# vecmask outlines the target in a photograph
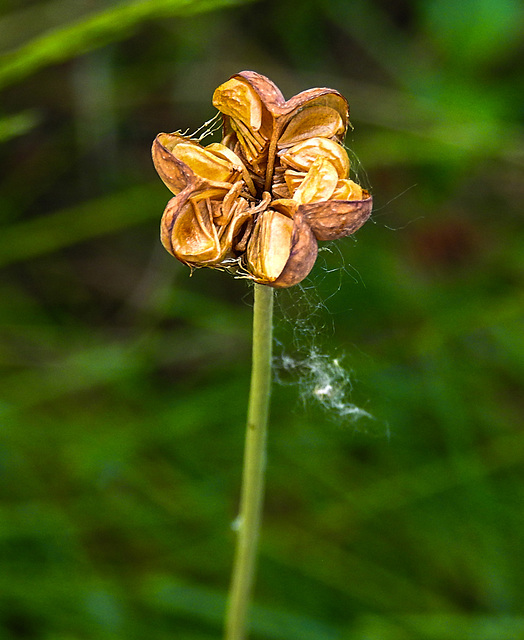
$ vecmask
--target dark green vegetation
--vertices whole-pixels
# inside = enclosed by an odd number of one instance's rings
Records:
[[[158,223],[169,194],[153,171],[148,149],[157,131],[193,130],[213,115],[212,90],[236,71],[250,67],[272,78],[288,97],[311,86],[331,86],[349,97],[355,129],[346,139],[367,172],[377,206],[372,220],[352,239],[339,241],[323,252],[304,289],[277,294],[276,334],[286,355],[303,359],[315,344],[354,373],[352,400],[376,418],[354,424],[309,402],[302,406],[297,385],[275,385],[270,430],[267,498],[252,637],[271,640],[511,640],[524,635],[524,473],[523,197],[524,193],[523,62],[523,5],[518,0],[271,2],[151,0],[133,3],[5,0],[0,4],[0,152],[1,156],[0,395],[0,637],[42,640],[218,639],[234,545],[230,528],[237,506],[250,362],[251,287],[209,268],[190,274],[158,245]],[[293,336],[293,323],[300,328],[312,310],[312,322]]]

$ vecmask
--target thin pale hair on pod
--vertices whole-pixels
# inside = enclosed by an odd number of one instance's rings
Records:
[[[214,116],[205,122],[193,132],[189,133],[190,129],[188,128],[183,131],[178,129],[175,133],[181,137],[185,137],[200,143],[201,141],[219,131],[222,127],[222,120],[220,112],[217,111]]]
[[[202,125],[194,132],[190,136],[191,138],[201,142],[207,137],[211,136],[222,128],[222,115],[218,110],[216,114]]]

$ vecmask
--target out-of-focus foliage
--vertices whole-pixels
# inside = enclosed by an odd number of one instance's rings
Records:
[[[148,149],[158,131],[194,130],[213,115],[212,90],[238,70],[252,68],[274,79],[288,97],[313,85],[334,87],[349,98],[354,129],[347,138],[359,176],[373,188],[374,218],[352,239],[327,244],[305,287],[277,294],[277,353],[302,364],[278,375],[286,383],[308,373],[304,406],[296,384],[274,386],[266,507],[252,637],[279,640],[430,640],[512,640],[524,633],[523,503],[524,326],[522,201],[524,196],[523,55],[524,6],[517,0],[410,1],[319,0],[258,2],[155,0],[135,3],[8,0],[0,4],[0,156],[1,160],[0,307],[0,628],[2,637],[54,640],[138,638],[219,638],[232,554],[249,371],[251,290],[247,283],[208,269],[190,274],[159,247],[158,222],[169,195],[152,168]],[[375,417],[352,424],[333,408],[326,413],[314,404],[326,394],[308,368],[318,351],[353,372],[352,401]]]

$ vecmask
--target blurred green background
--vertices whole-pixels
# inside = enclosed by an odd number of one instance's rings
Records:
[[[253,638],[272,640],[512,640],[524,636],[524,432],[523,229],[524,161],[524,5],[518,0],[321,0],[246,2],[235,0],[154,0],[116,3],[108,0],[1,0],[0,5],[0,151],[1,157],[0,232],[0,637],[51,640],[176,639],[205,640],[219,637],[232,559],[250,362],[251,286],[213,269],[190,273],[159,245],[158,224],[169,194],[154,172],[148,151],[156,132],[194,129],[213,116],[212,90],[238,70],[253,69],[275,80],[287,97],[312,86],[330,86],[348,96],[354,128],[346,140],[365,172],[376,202],[372,220],[353,237],[326,246],[305,286],[277,294],[276,369],[285,384],[275,384],[270,429],[267,496],[253,619]],[[336,357],[352,377],[346,398],[374,417],[353,422],[315,402],[310,353],[330,366]],[[282,355],[300,365],[282,373]]]

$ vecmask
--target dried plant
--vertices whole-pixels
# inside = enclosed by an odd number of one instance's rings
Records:
[[[370,217],[372,206],[371,195],[349,178],[350,162],[343,141],[348,125],[349,111],[346,99],[333,89],[321,88],[305,91],[286,101],[278,88],[267,78],[252,71],[244,71],[235,75],[215,90],[212,103],[223,114],[223,141],[203,147],[198,141],[178,133],[159,133],[153,144],[153,161],[161,178],[174,195],[165,209],[161,224],[161,242],[171,254],[190,267],[209,267],[225,269],[238,276],[252,279],[255,283],[253,335],[253,355],[237,544],[226,619],[226,640],[243,640],[246,634],[248,609],[253,582],[264,489],[264,467],[271,378],[273,288],[289,287],[302,281],[311,271],[318,253],[318,241],[334,240],[352,234]]]

